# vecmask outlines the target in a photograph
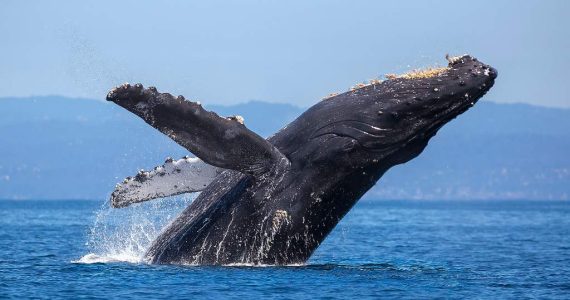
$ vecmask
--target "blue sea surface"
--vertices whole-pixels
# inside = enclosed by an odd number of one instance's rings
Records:
[[[42,298],[127,299],[150,298],[185,299],[194,298],[273,298],[288,299],[407,298],[542,298],[557,299],[570,298],[570,202],[480,201],[362,201],[342,221],[320,247],[306,265],[285,267],[221,266],[217,267],[148,265],[140,262],[140,257],[154,236],[189,200],[167,199],[155,204],[145,204],[119,211],[109,209],[99,201],[0,201],[0,299]]]

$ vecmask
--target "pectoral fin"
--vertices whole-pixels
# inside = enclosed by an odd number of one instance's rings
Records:
[[[179,160],[167,159],[164,165],[155,168],[151,171],[140,171],[135,177],[129,177],[117,185],[111,196],[111,206],[118,208],[126,207],[132,204],[158,198],[176,195],[185,193],[201,191],[214,180],[214,179],[223,169],[218,168],[210,165],[197,158],[185,157]]]
[[[208,164],[222,168],[236,170],[260,178],[264,176],[277,168],[281,169],[289,164],[288,159],[276,148],[270,143],[245,127],[239,118],[223,118],[212,112],[204,110],[199,103],[188,101],[181,96],[175,97],[167,93],[160,93],[154,88],[145,89],[139,84],[133,85],[125,84],[110,91],[106,99],[112,101],[139,116],[149,124],[165,134]]]

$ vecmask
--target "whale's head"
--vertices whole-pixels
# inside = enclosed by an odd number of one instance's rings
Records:
[[[315,166],[329,167],[338,170],[371,170],[379,176],[393,165],[403,163],[417,156],[441,127],[471,107],[493,86],[497,73],[495,69],[468,55],[458,57],[448,58],[449,64],[445,67],[413,72],[398,76],[391,76],[385,81],[374,81],[370,84],[363,84],[348,92],[325,99],[312,107],[292,124],[304,141],[299,140],[295,149],[285,149],[295,160]]]

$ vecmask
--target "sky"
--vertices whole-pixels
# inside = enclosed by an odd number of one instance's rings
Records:
[[[445,53],[454,55],[469,53],[498,69],[499,75],[495,86],[485,98],[497,102],[521,102],[552,107],[570,107],[567,73],[570,68],[570,1],[337,1],[333,0],[319,1],[296,0],[278,1],[47,1],[3,0],[0,11],[0,97],[50,95],[103,99],[110,88],[124,82],[156,86],[160,90],[210,104],[232,104],[254,100],[309,106],[330,93],[345,91],[355,84],[390,73],[401,73],[414,68],[445,65]]]

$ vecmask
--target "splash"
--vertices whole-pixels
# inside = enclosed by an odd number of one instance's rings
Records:
[[[94,223],[90,228],[88,240],[86,244],[90,253],[73,262],[89,264],[94,263],[110,263],[115,262],[144,263],[144,255],[151,244],[165,226],[169,224],[177,215],[195,199],[198,193],[160,199],[158,199],[121,209],[114,209],[110,207],[109,203],[105,203],[96,214]]]

